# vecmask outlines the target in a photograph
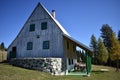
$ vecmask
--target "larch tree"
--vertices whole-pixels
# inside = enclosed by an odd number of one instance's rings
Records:
[[[92,62],[93,64],[97,64],[98,63],[97,56],[97,41],[95,35],[94,37],[94,33],[91,37],[90,46],[94,53],[93,55]]]
[[[112,42],[110,50],[110,57],[112,61],[116,61],[116,71],[119,71],[119,66],[120,52],[120,44],[117,38],[116,37],[115,33],[112,34],[112,39],[111,40]]]
[[[104,44],[100,38],[98,40],[98,59],[100,64],[105,64],[107,62],[108,58],[108,52],[105,46],[104,45]]]

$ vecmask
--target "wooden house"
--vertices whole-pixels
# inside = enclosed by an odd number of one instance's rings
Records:
[[[64,63],[65,64],[61,64],[66,67],[65,69],[66,73],[73,68],[75,64],[77,61],[76,46],[80,47],[82,49],[86,52],[86,66],[87,74],[91,73],[90,72],[91,66],[90,58],[90,54],[93,52],[88,47],[72,38],[69,34],[63,27],[55,18],[55,10],[52,10],[52,14],[50,14],[46,8],[40,3],[38,3],[38,4],[35,9],[34,9],[32,13],[23,26],[21,30],[17,36],[14,40],[10,45],[8,48],[8,59],[17,58],[50,58],[48,57],[57,58],[62,58],[62,60]]]

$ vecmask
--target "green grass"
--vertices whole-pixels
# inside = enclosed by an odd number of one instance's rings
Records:
[[[92,68],[92,72],[90,77],[86,77],[79,75],[74,76],[76,75],[74,75],[70,76],[72,75],[67,76],[69,75],[65,76],[53,76],[47,73],[42,72],[33,70],[30,70],[22,68],[12,66],[8,64],[2,63],[0,65],[0,80],[120,80],[120,72],[115,72],[115,69],[110,67],[101,66],[97,66],[93,65]],[[109,72],[102,72],[99,70],[103,68],[105,69],[109,69]]]

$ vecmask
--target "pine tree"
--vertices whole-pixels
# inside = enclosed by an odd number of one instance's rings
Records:
[[[111,27],[107,24],[104,24],[101,29],[100,29],[102,33],[101,34],[101,38],[102,36],[105,47],[109,49],[111,46],[111,39],[113,31]]]
[[[97,60],[98,62],[97,57],[97,41],[95,35],[94,37],[94,33],[91,37],[90,46],[94,53],[93,56],[92,62],[93,64],[97,64],[98,63]]]
[[[113,31],[111,27],[107,24],[104,24],[101,29],[100,29],[102,33],[101,32],[101,36],[103,40],[103,42],[108,51],[108,65],[112,65],[111,64],[110,53],[109,55],[110,51],[109,52],[111,45],[111,39]]]
[[[108,58],[108,52],[105,46],[104,45],[104,44],[100,38],[98,40],[98,59],[100,64],[105,64],[107,62]]]
[[[120,43],[120,29],[118,32],[118,40]]]
[[[119,66],[120,52],[120,44],[116,37],[115,33],[112,34],[112,40],[111,38],[112,44],[110,50],[110,56],[111,60],[116,61],[117,65],[116,63],[116,71],[119,71]]]
[[[0,48],[2,51],[5,50],[4,43],[3,41],[0,46]]]

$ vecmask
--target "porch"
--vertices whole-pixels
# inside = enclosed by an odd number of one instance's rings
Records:
[[[64,44],[65,48],[64,46],[65,51],[66,61],[67,67],[66,71],[66,75],[88,75],[89,76],[91,72],[91,60],[92,50],[88,47],[81,43],[66,35],[63,36],[64,40]],[[79,50],[76,49],[79,48]]]

